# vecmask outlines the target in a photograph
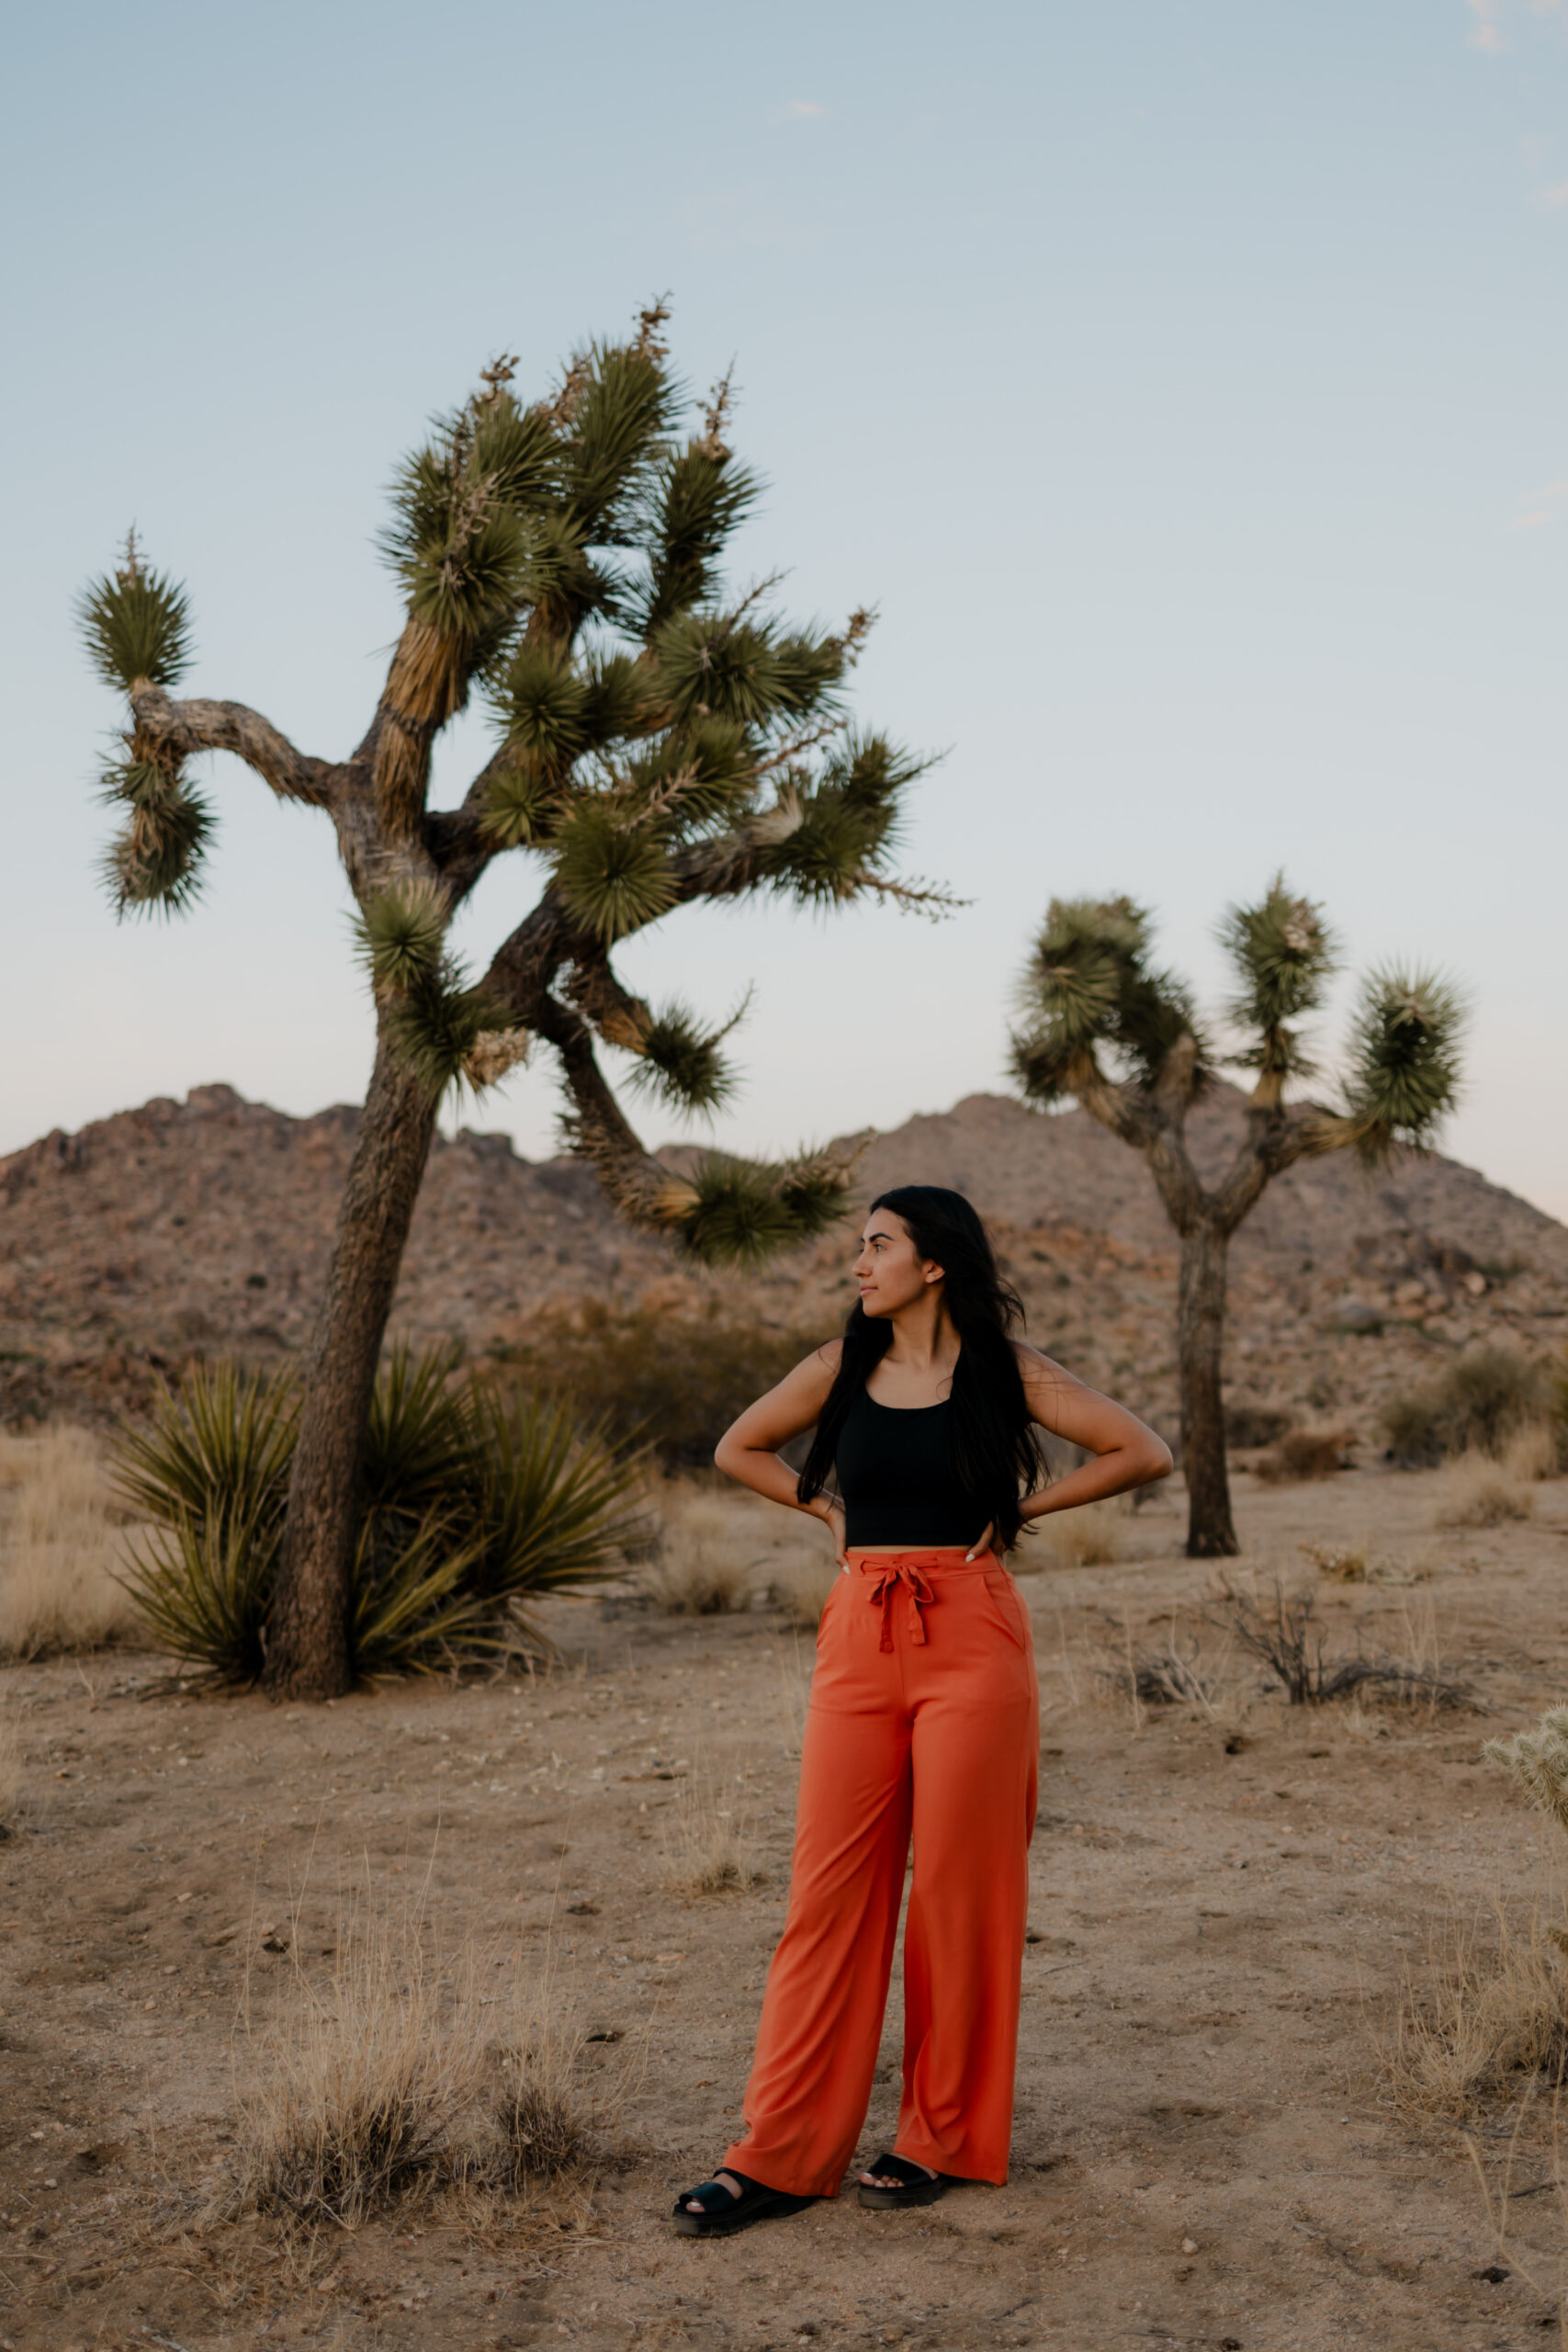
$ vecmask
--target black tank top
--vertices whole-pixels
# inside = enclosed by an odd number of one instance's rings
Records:
[[[983,1531],[984,1516],[956,1481],[952,1460],[952,1403],[919,1408],[887,1408],[872,1399],[863,1388],[853,1398],[837,1443],[835,1470],[846,1510],[847,1541],[851,1546],[968,1546]]]

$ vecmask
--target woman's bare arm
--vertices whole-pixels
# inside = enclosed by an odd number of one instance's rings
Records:
[[[833,1527],[839,1549],[842,1553],[842,1514],[834,1498],[823,1493],[803,1507],[796,1498],[797,1475],[780,1456],[778,1449],[792,1438],[815,1426],[827,1401],[839,1363],[842,1342],[829,1341],[795,1367],[776,1386],[746,1409],[720,1440],[713,1457],[719,1470],[773,1502],[807,1512]]]
[[[1039,1426],[1089,1452],[1095,1457],[1023,1502],[1022,1516],[1028,1521],[1164,1478],[1173,1468],[1173,1456],[1163,1440],[1131,1412],[1082,1382],[1032,1347],[1014,1343],[1032,1417]]]

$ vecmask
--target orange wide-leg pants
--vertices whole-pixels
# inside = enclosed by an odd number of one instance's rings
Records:
[[[903,2093],[894,2152],[946,2174],[1000,2184],[1007,2177],[1038,1755],[1038,1699],[1029,1619],[1011,1579],[996,1557],[947,1549],[852,1555],[823,1611],[802,1760],[798,1818],[786,1923],[768,1978],[742,2134],[723,2161],[768,2186],[798,2194],[836,2196],[865,2120],[886,2006],[911,1834],[915,1857],[906,1929]]]

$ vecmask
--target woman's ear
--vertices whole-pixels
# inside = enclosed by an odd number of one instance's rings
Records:
[[[923,1280],[928,1285],[945,1280],[945,1269],[936,1262],[927,1262],[923,1269]]]

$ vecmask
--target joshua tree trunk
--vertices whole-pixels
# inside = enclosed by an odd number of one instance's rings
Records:
[[[351,1679],[348,1642],[349,1595],[365,1431],[377,1369],[406,1242],[434,1132],[435,1108],[381,1035],[340,1210],[330,1270],[308,1363],[299,1430],[293,1463],[275,1611],[268,1631],[265,1686],[278,1696],[321,1700],[346,1691]]]
[[[1188,1556],[1225,1558],[1238,1553],[1229,1495],[1224,1422],[1222,1374],[1228,1230],[1221,1221],[1207,1216],[1190,1225],[1182,1236],[1178,1325],[1182,1467],[1189,1495]]]

